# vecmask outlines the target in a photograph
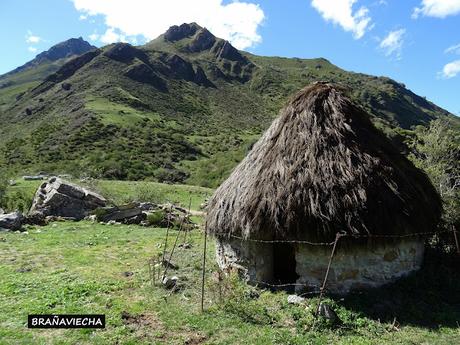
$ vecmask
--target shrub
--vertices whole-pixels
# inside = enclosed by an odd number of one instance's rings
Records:
[[[237,272],[233,272],[228,276],[224,276],[219,288],[215,283],[210,286],[211,292],[215,295],[217,294],[217,290],[219,290],[219,298],[215,298],[219,301],[219,308],[230,314],[235,316],[246,322],[263,325],[268,325],[273,324],[276,319],[276,313],[270,313],[265,303],[254,296],[255,289],[242,281]]]
[[[102,221],[103,218],[108,214],[108,210],[105,208],[98,208],[93,211],[92,212],[91,214],[96,216],[97,221]]]
[[[32,199],[29,194],[22,190],[17,190],[10,193],[5,193],[2,199],[1,205],[8,211],[12,211],[17,210],[23,213],[27,213],[32,205]]]
[[[153,185],[147,184],[140,184],[135,186],[135,196],[137,200],[135,201],[144,202],[160,203],[163,201],[162,194],[159,192],[157,187]]]
[[[8,181],[4,175],[0,173],[0,206],[4,206],[5,196],[6,198],[6,192],[8,185]]]
[[[148,225],[153,226],[157,226],[159,227],[164,226],[165,221],[166,217],[166,213],[164,210],[160,210],[152,213],[149,213],[147,216],[147,221]]]

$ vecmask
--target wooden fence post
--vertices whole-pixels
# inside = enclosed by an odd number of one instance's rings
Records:
[[[457,236],[457,232],[454,224],[451,225],[455,241],[457,252],[457,254],[460,254],[460,248]]]
[[[204,299],[205,281],[205,277],[206,261],[207,241],[207,224],[205,221],[204,234],[204,243],[203,256],[202,275],[201,297],[201,312],[205,311],[204,310]]]

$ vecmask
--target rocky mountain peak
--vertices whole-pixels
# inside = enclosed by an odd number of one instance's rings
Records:
[[[163,38],[167,41],[173,42],[181,40],[185,38],[193,36],[199,30],[203,28],[197,24],[193,22],[194,23],[185,23],[179,26],[175,25],[170,27],[165,33]]]
[[[81,37],[77,38],[71,38],[67,40],[57,44],[53,46],[49,49],[37,55],[35,59],[38,62],[45,59],[52,61],[55,61],[59,59],[68,57],[76,55],[80,55],[91,50],[95,49],[97,48],[86,41]]]
[[[97,49],[97,47],[93,46],[81,37],[77,38],[72,38],[65,41],[59,43],[53,46],[47,50],[37,55],[34,59],[19,67],[7,73],[0,77],[6,77],[13,74],[26,70],[47,62],[53,62],[62,59],[80,55],[85,53],[89,51]]]

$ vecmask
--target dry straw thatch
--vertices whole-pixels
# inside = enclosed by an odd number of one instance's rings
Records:
[[[207,230],[219,237],[234,235],[255,239],[333,240],[338,230],[357,235],[393,235],[408,234],[435,230],[440,217],[441,203],[439,196],[425,174],[399,153],[393,145],[370,121],[370,116],[347,98],[341,88],[327,83],[316,83],[298,92],[245,158],[235,169],[231,175],[216,191],[208,206]]]

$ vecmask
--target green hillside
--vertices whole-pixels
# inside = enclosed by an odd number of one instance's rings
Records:
[[[373,117],[374,122],[398,143],[411,128],[418,125],[426,125],[433,119],[447,117],[457,121],[451,114],[407,89],[403,85],[385,77],[377,77],[345,71],[323,59],[305,59],[256,56],[236,49],[229,43],[212,35],[208,30],[193,23],[172,27],[163,35],[143,46],[135,47],[125,43],[118,43],[87,52],[69,61],[38,82],[34,74],[49,67],[32,67],[26,71],[32,78],[23,75],[23,83],[0,88],[0,161],[13,173],[32,173],[41,170],[112,179],[150,179],[162,182],[178,182],[213,187],[219,184],[242,158],[271,122],[290,95],[311,82],[322,80],[339,83],[348,88],[351,97],[361,104]]]

